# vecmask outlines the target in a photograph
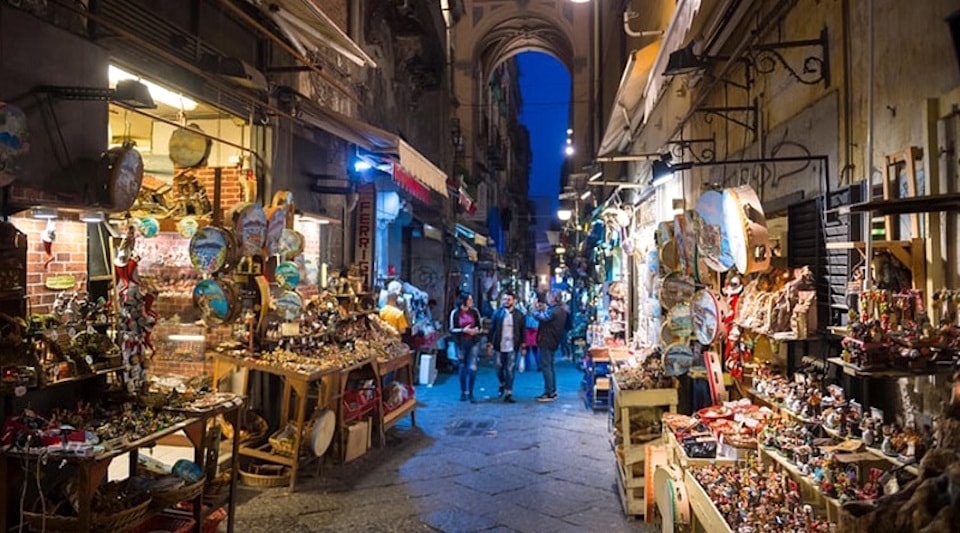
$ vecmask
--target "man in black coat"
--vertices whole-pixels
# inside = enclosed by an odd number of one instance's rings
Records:
[[[560,346],[564,339],[566,320],[568,312],[560,297],[559,291],[553,290],[548,294],[546,307],[536,310],[532,316],[539,321],[538,340],[538,345],[541,351],[541,368],[544,380],[544,393],[535,399],[539,402],[550,402],[556,400],[557,396],[556,383],[556,376],[554,364],[555,352]]]
[[[496,358],[498,378],[500,382],[499,393],[503,395],[505,403],[515,403],[512,394],[516,357],[523,343],[523,337],[525,325],[524,315],[515,307],[515,296],[513,292],[508,291],[503,294],[501,307],[497,309],[492,318],[489,336],[489,341]]]

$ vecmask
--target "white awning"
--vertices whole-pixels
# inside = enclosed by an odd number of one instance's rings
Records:
[[[636,120],[642,118],[638,113],[642,107],[644,90],[650,78],[650,73],[661,46],[662,39],[659,39],[639,50],[635,50],[630,56],[625,67],[597,156],[600,157],[623,152],[628,148],[633,132],[639,124]]]
[[[328,17],[313,0],[248,0],[260,7],[279,27],[287,39],[302,52],[304,48],[310,48],[316,51],[322,46],[331,48],[359,66],[377,66],[375,61]]]

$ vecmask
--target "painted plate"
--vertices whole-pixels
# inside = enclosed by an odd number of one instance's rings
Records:
[[[240,251],[243,256],[249,256],[262,255],[266,243],[267,229],[268,225],[266,215],[261,205],[257,203],[252,203],[238,209],[234,223],[234,233],[240,245]]]
[[[22,156],[28,149],[27,139],[28,133],[28,126],[26,114],[18,107],[11,104],[0,102],[0,186],[6,186],[13,182],[21,169],[22,161]]]
[[[663,359],[664,361],[665,374],[671,376],[677,376],[686,374],[693,364],[693,353],[690,347],[684,342],[676,342],[666,348]]]
[[[668,346],[672,344],[678,340],[675,336],[673,330],[671,329],[669,321],[664,321],[661,327],[660,332],[660,341],[662,346]]]
[[[190,240],[189,251],[192,264],[200,272],[211,275],[229,268],[232,255],[232,236],[225,230],[211,225],[198,230]]]
[[[124,211],[129,209],[134,203],[140,191],[144,170],[142,155],[130,144],[120,147],[111,148],[105,155],[110,177],[109,187],[111,204],[116,211]]]
[[[695,292],[695,285],[691,279],[676,273],[667,276],[662,282],[659,292],[659,296],[661,307],[664,311],[668,311],[676,305],[680,303],[689,303]]]
[[[697,247],[705,264],[710,268],[718,272],[725,272],[734,266],[735,262],[730,247],[724,217],[724,198],[722,193],[717,191],[706,191],[698,199],[693,219],[695,232],[697,236]]]
[[[699,343],[705,345],[709,345],[717,338],[720,327],[719,310],[719,306],[716,297],[708,290],[701,289],[696,292],[693,298],[691,308],[693,334]]]
[[[193,297],[194,305],[200,309],[204,322],[211,325],[217,325],[229,322],[235,313],[236,304],[233,291],[225,284],[216,280],[206,279],[198,282],[193,291]]]
[[[288,290],[293,289],[299,285],[301,279],[299,266],[294,262],[290,261],[286,261],[278,264],[275,270],[274,275],[278,285],[283,289]]]
[[[274,207],[267,210],[266,250],[268,255],[279,255],[281,237],[283,232],[286,228],[286,209]]]
[[[212,141],[200,133],[200,127],[195,124],[191,124],[186,128],[179,128],[172,133],[168,145],[168,154],[175,167],[182,168],[190,168],[201,166],[207,159],[211,151]]]
[[[685,339],[691,336],[692,330],[692,324],[691,309],[689,303],[682,302],[675,305],[668,314],[668,323],[675,338]]]
[[[188,238],[192,238],[196,233],[198,231],[199,225],[198,221],[193,216],[188,216],[181,219],[177,224],[177,230],[181,237]]]
[[[663,268],[665,272],[677,272],[680,267],[680,258],[677,247],[677,242],[674,240],[670,240],[662,244],[659,250],[659,265]]]
[[[286,260],[294,259],[302,253],[304,248],[304,237],[298,231],[287,229],[283,229],[281,236],[278,252],[281,257]]]
[[[276,306],[280,314],[284,320],[291,321],[296,319],[301,315],[303,304],[301,296],[295,291],[289,290],[281,294],[276,301]]]
[[[146,238],[152,238],[157,236],[160,230],[159,222],[154,217],[148,216],[139,220],[138,229],[141,235]]]
[[[673,239],[673,221],[666,221],[658,224],[655,234],[656,245],[660,246]]]

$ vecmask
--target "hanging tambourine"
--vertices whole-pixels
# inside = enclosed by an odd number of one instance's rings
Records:
[[[659,248],[658,258],[660,267],[667,273],[677,272],[680,268],[680,258],[676,240],[671,239],[663,243]]]
[[[692,328],[692,322],[690,305],[685,302],[680,302],[673,306],[670,310],[667,316],[667,322],[675,338],[682,339],[686,339],[691,336]]]
[[[719,307],[716,297],[708,290],[701,289],[696,292],[693,298],[691,306],[692,326],[694,336],[699,343],[705,345],[709,345],[717,338],[720,327]]]
[[[168,155],[176,168],[192,168],[201,166],[207,162],[212,146],[212,141],[201,133],[202,131],[198,125],[192,123],[185,128],[179,128],[172,133],[168,145]]]
[[[122,146],[111,148],[102,155],[102,163],[106,166],[108,175],[107,189],[109,205],[117,211],[126,211],[133,205],[139,194],[143,178],[144,168],[142,156],[134,147],[134,143],[126,142]]]
[[[266,215],[262,207],[257,202],[241,206],[236,212],[234,218],[234,234],[238,241],[241,255],[246,256],[262,255],[266,242],[268,224]]]
[[[193,301],[195,306],[200,309],[202,318],[207,325],[222,325],[233,321],[236,317],[239,310],[238,293],[235,287],[231,282],[224,280],[205,279],[198,282],[193,291]]]
[[[660,344],[665,347],[670,345],[679,340],[676,338],[668,320],[664,320],[661,326],[659,338],[660,338]]]
[[[723,190],[723,207],[724,225],[727,231],[727,238],[736,269],[742,274],[761,272],[768,268],[771,260],[771,252],[765,218],[760,202],[754,190],[748,185]]]
[[[663,533],[673,533],[686,530],[690,523],[690,503],[684,479],[684,473],[677,465],[665,464],[656,466],[653,485],[657,493],[655,497],[660,513]]]
[[[299,267],[296,262],[289,261],[285,261],[278,264],[274,272],[274,276],[278,285],[283,289],[287,290],[291,290],[299,285],[301,276]]]
[[[177,229],[180,236],[186,238],[192,238],[197,232],[199,228],[199,224],[195,217],[187,216],[178,221],[177,225]]]
[[[663,359],[665,374],[669,376],[680,376],[688,373],[693,363],[694,355],[689,345],[685,342],[676,342],[665,348]]]
[[[679,303],[686,303],[690,301],[696,289],[692,279],[677,273],[669,274],[662,282],[659,291],[659,298],[662,310],[668,311]]]
[[[236,247],[232,234],[224,229],[213,226],[208,226],[198,230],[191,239],[189,247],[190,258],[193,265],[200,272],[208,275],[229,270],[235,264],[235,253]]]
[[[7,186],[15,180],[21,170],[22,162],[22,157],[28,149],[27,139],[28,129],[27,117],[20,108],[11,104],[0,102],[0,187]]]
[[[277,299],[275,303],[277,310],[284,320],[291,321],[297,319],[300,315],[302,311],[303,305],[302,297],[296,292],[291,290],[283,292]]]
[[[138,230],[141,235],[146,238],[152,238],[158,236],[160,229],[160,224],[153,216],[148,216],[140,219],[138,223]]]
[[[655,234],[655,239],[657,247],[663,246],[667,242],[673,239],[673,221],[665,221],[658,224]]]
[[[291,260],[303,253],[305,244],[303,235],[294,230],[284,229],[281,235],[278,251],[278,255],[284,260]]]
[[[735,265],[735,261],[730,249],[724,218],[723,203],[724,205],[723,195],[717,191],[706,191],[699,198],[696,205],[694,221],[697,238],[697,248],[705,264],[711,269],[718,272],[725,272]]]

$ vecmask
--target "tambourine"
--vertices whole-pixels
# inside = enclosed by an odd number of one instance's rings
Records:
[[[232,234],[226,230],[213,226],[207,226],[196,231],[189,244],[189,253],[192,264],[200,272],[209,275],[229,270],[235,264],[236,246]]]
[[[133,205],[139,194],[143,178],[144,168],[142,156],[134,147],[134,143],[128,142],[119,147],[112,148],[103,154],[102,161],[106,166],[109,178],[106,186],[109,197],[109,204],[116,211],[126,211]]]
[[[660,246],[658,255],[660,267],[666,272],[675,272],[679,271],[681,262],[676,240],[671,239]]]
[[[282,288],[288,290],[292,290],[299,284],[301,279],[299,266],[295,262],[289,261],[285,261],[278,264],[274,271],[274,276],[278,285]]]
[[[655,234],[656,245],[660,247],[667,242],[673,239],[673,221],[665,221],[658,224]]]
[[[665,374],[669,376],[677,376],[686,374],[692,366],[694,357],[693,352],[689,345],[682,341],[673,343],[665,349],[663,359]]]
[[[290,290],[282,293],[276,300],[275,304],[278,311],[284,320],[290,321],[298,318],[302,312],[303,306],[303,301],[301,296],[295,291]]]
[[[696,292],[691,303],[692,329],[694,336],[699,343],[705,345],[709,345],[717,338],[720,327],[720,323],[719,306],[716,297],[708,290],[701,289]]]
[[[692,280],[678,273],[673,273],[664,278],[661,284],[659,292],[659,298],[661,307],[664,311],[668,311],[680,302],[689,302],[693,295],[696,289]]]
[[[667,464],[665,465],[657,465],[654,475],[654,481],[653,485],[657,491],[655,497],[662,520],[662,532],[667,533],[672,533],[683,530],[689,525],[691,516],[690,503],[682,470],[677,465]]]
[[[278,254],[282,259],[287,260],[293,259],[303,253],[305,243],[303,235],[294,230],[288,229],[282,231],[278,249]]]
[[[730,249],[724,218],[724,195],[717,191],[706,191],[700,197],[697,202],[693,219],[694,227],[697,238],[697,248],[704,263],[711,269],[718,272],[725,272],[735,265],[735,261]]]
[[[206,325],[220,325],[232,322],[238,314],[240,308],[237,289],[232,282],[225,280],[204,279],[198,282],[193,291],[193,301],[195,306],[201,310],[201,315]]]
[[[209,156],[213,141],[200,133],[202,131],[198,125],[191,124],[184,128],[179,128],[172,133],[168,145],[169,158],[177,168],[193,168],[203,165]]]
[[[266,243],[268,223],[266,215],[261,205],[257,203],[250,203],[239,208],[235,213],[233,223],[234,235],[238,242],[241,255],[246,256],[262,255]]]
[[[685,213],[675,215],[674,222],[674,241],[676,241],[677,252],[679,260],[680,271],[687,274],[692,274],[694,268],[696,240],[691,220],[692,216],[691,210]]]
[[[21,169],[22,161],[22,156],[27,150],[28,123],[25,113],[18,107],[14,105],[0,102],[0,187],[8,185],[14,181]]]
[[[664,320],[660,330],[660,342],[663,347],[668,346],[672,344],[678,340],[674,334],[672,329],[668,320]]]
[[[177,229],[180,236],[186,238],[191,238],[195,235],[199,228],[199,224],[195,217],[188,216],[181,219],[177,224]]]
[[[692,332],[692,323],[691,308],[689,304],[685,302],[680,302],[673,306],[667,316],[667,321],[674,337],[680,339],[686,339],[690,337]]]
[[[723,207],[724,225],[727,231],[727,238],[734,264],[740,273],[745,274],[764,271],[770,266],[771,253],[765,217],[759,200],[755,192],[749,185],[723,190]]]

